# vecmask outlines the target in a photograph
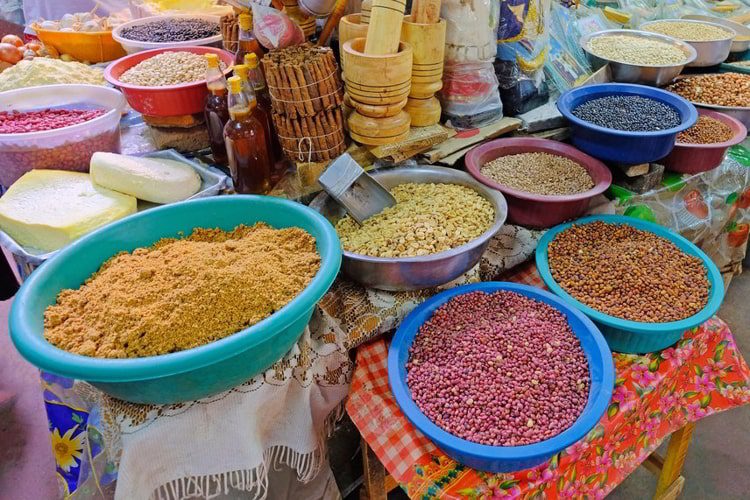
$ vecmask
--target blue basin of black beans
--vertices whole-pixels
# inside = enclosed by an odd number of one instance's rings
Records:
[[[666,130],[680,125],[681,119],[676,109],[665,103],[649,98],[627,95],[615,95],[590,100],[578,106],[572,110],[572,114],[580,119],[598,126],[611,129],[633,132]]]

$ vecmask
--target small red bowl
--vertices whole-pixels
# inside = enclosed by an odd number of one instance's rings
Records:
[[[699,116],[708,116],[728,125],[733,130],[733,137],[728,141],[710,144],[692,144],[676,142],[670,154],[661,161],[667,170],[681,173],[696,174],[713,169],[720,165],[728,148],[741,142],[747,137],[747,129],[741,122],[732,117],[722,113],[698,107]]]
[[[123,57],[112,63],[105,69],[104,76],[107,81],[121,90],[130,106],[144,115],[157,116],[176,116],[200,113],[204,110],[205,102],[208,91],[205,80],[175,85],[155,87],[133,85],[121,82],[119,78],[124,72],[139,63],[158,54],[165,52],[190,52],[201,55],[211,53],[217,54],[220,59],[226,66],[225,75],[231,71],[235,56],[229,52],[217,48],[201,46],[189,46],[191,47],[167,48],[156,49],[139,52]]]
[[[497,139],[483,144],[474,148],[467,153],[465,163],[470,174],[480,182],[503,193],[507,201],[509,210],[508,217],[509,221],[520,225],[539,228],[547,228],[577,217],[584,213],[589,206],[592,198],[604,192],[611,184],[612,174],[605,164],[569,145],[557,141],[535,138],[518,137]],[[587,191],[571,195],[541,195],[517,190],[501,184],[481,174],[481,166],[499,157],[530,152],[542,152],[565,157],[579,164],[587,170],[594,183],[594,187]]]

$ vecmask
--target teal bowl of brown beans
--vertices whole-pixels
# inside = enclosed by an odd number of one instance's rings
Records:
[[[724,288],[720,272],[708,256],[690,241],[662,226],[651,222],[619,215],[595,215],[553,227],[542,236],[536,251],[536,265],[542,280],[551,291],[581,311],[596,323],[613,351],[640,354],[660,351],[678,342],[685,331],[698,326],[712,317],[718,310],[724,298]]]

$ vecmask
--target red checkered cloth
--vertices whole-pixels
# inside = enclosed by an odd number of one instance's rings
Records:
[[[465,498],[542,495],[548,498],[589,496],[593,498],[603,497],[625,478],[669,435],[686,424],[711,414],[750,402],[750,370],[738,351],[729,328],[720,320],[715,318],[688,332],[676,346],[658,353],[645,355],[615,354],[616,382],[613,398],[605,415],[586,437],[554,457],[547,463],[529,470],[505,474],[492,474],[470,469],[452,460],[415,429],[402,413],[390,391],[387,373],[387,342],[381,339],[360,347],[357,353],[357,362],[346,410],[364,438],[388,471],[412,498]],[[506,278],[511,281],[540,286],[541,282],[533,263],[527,263]]]

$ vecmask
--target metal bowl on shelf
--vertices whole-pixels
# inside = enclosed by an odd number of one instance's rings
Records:
[[[596,67],[605,63],[609,65],[610,78],[612,82],[629,83],[636,83],[657,86],[662,86],[668,83],[680,74],[685,66],[693,62],[697,56],[696,50],[689,43],[664,35],[643,31],[618,29],[600,31],[581,36],[580,44]],[[678,48],[685,54],[685,61],[674,65],[641,65],[631,64],[600,56],[591,51],[589,44],[592,39],[605,36],[615,36],[617,35],[652,40],[665,43]]]
[[[682,40],[694,48],[697,53],[697,58],[686,66],[690,67],[705,67],[717,65],[726,60],[729,54],[734,39],[737,33],[733,29],[715,23],[704,21],[680,19],[660,19],[662,20],[651,21],[641,24],[639,30],[648,31],[648,26],[658,23],[670,22],[693,23],[713,26],[727,31],[727,38],[718,40],[704,41],[698,41]]]
[[[477,238],[463,245],[446,251],[423,256],[396,258],[375,257],[343,251],[342,271],[351,279],[367,287],[391,291],[413,290],[434,287],[450,282],[473,268],[479,261],[489,244],[490,240],[500,229],[505,222],[508,210],[506,201],[502,194],[481,184],[465,172],[449,168],[429,166],[421,166],[410,168],[400,168],[369,172],[377,181],[388,189],[404,183],[443,183],[463,185],[469,187],[492,203],[495,210],[495,220],[491,227]],[[334,225],[345,215],[345,209],[323,191],[311,202],[310,207],[319,212]]]
[[[742,24],[730,20],[712,16],[700,15],[685,15],[681,19],[691,20],[704,21],[720,25],[732,29],[737,33],[737,37],[733,41],[731,45],[730,52],[744,52],[750,48],[750,28]]]

